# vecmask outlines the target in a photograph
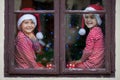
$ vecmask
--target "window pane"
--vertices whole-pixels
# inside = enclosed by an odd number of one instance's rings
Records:
[[[38,61],[42,62],[46,67],[48,63],[54,64],[54,14],[48,13],[50,14],[41,14],[40,18],[41,22],[41,27],[42,25],[41,30],[42,34],[43,32],[43,38],[44,36],[43,41],[45,44],[42,49],[43,55],[44,56],[38,55],[37,57],[37,61]]]
[[[98,4],[103,5],[103,3],[104,5],[103,0],[66,0],[66,9],[69,10],[81,10],[85,8],[90,4]]]
[[[66,67],[69,68],[102,68],[106,67],[104,65],[104,51],[105,47],[104,45],[105,29],[105,22],[104,18],[105,18],[103,14],[91,14],[91,13],[89,14],[83,14],[83,16],[80,14],[68,14],[66,15],[65,32],[66,36],[65,37],[65,42],[66,40],[65,44],[66,62]],[[86,31],[86,33],[82,35],[80,29],[81,31],[81,27]],[[103,20],[102,21],[102,23],[99,22],[99,19]],[[102,17],[98,17],[98,15],[99,15]],[[84,27],[81,26],[83,26],[84,24]],[[82,33],[84,32],[83,30]],[[83,19],[84,17],[84,21]]]
[[[54,14],[33,14],[35,15],[29,14],[24,14],[20,13],[22,14],[17,15],[19,14],[16,15],[16,21],[17,25],[15,26],[19,26],[16,28],[15,37],[15,42],[16,42],[15,44],[17,53],[15,53],[15,61],[16,67],[21,68],[38,68],[40,66],[44,66],[44,68],[48,68],[50,69],[54,67]],[[36,26],[36,27],[34,26],[35,24]],[[37,33],[40,32],[42,33]]]
[[[85,43],[86,35],[84,36],[80,36],[78,32],[81,26],[82,15],[78,14],[67,14],[66,17],[66,21],[65,25],[66,23],[65,31],[66,37],[65,35],[66,47],[66,60],[68,64],[70,61],[71,61],[80,59],[82,55],[82,51],[84,48],[85,47]]]
[[[14,0],[15,2],[15,7],[14,5],[15,10],[20,10],[24,8],[34,8],[36,10],[53,10],[54,8],[54,4],[53,0]]]

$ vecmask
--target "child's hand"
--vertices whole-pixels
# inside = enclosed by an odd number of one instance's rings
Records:
[[[81,60],[77,60],[76,62],[75,60],[75,64],[81,63],[82,61]]]
[[[72,61],[68,63],[72,64],[75,64],[77,62],[75,61]]]
[[[81,60],[77,60],[76,61],[72,61],[69,63],[73,64],[76,64],[81,62]]]

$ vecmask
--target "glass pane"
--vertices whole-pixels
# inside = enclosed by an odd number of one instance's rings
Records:
[[[103,5],[104,4],[103,0],[66,0],[65,4],[66,2],[66,9],[69,10],[81,10],[87,7],[88,5],[93,4],[98,4]]]
[[[15,36],[15,45],[17,53],[16,51],[15,56],[15,64],[17,68],[36,68],[47,68],[49,69],[54,68],[54,14],[20,14],[18,15],[17,13],[16,18],[16,22],[17,24]]]
[[[66,60],[68,64],[70,61],[81,59],[80,58],[82,54],[82,50],[84,49],[85,45],[85,40],[86,36],[80,36],[78,33],[79,30],[81,26],[82,15],[76,14],[67,14],[66,17],[66,23],[65,32],[66,36],[65,37],[66,41],[65,39],[66,43]]]
[[[105,28],[105,24],[104,15],[100,14],[93,14],[89,13],[91,14],[66,14],[66,16],[65,21],[66,19],[65,28],[65,35],[66,33],[65,40],[65,48],[66,57],[65,55],[66,61],[66,67],[71,69],[72,68],[100,68],[104,68],[104,48],[105,48],[104,44]],[[103,23],[100,23],[100,19],[101,21]],[[85,31],[87,33],[84,33],[84,29]],[[82,28],[83,30],[80,29]]]
[[[50,68],[51,64],[53,65],[54,63],[54,14],[49,14],[51,13],[47,14],[41,14],[40,18],[41,22],[41,27],[42,25],[41,29],[41,33],[42,32],[44,37],[43,40],[43,41],[45,44],[42,48],[43,55],[42,56],[40,55],[37,56],[37,61],[39,61],[45,65],[45,66]]]
[[[15,10],[20,10],[24,8],[32,8],[36,10],[53,10],[54,8],[54,4],[53,0],[14,0],[15,2],[15,7],[14,5]]]

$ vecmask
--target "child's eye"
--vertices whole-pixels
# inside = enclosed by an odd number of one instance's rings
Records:
[[[86,19],[88,19],[88,16],[85,16]]]
[[[95,18],[95,17],[94,15],[89,18],[93,19]]]
[[[33,20],[31,23],[32,24],[34,24]]]

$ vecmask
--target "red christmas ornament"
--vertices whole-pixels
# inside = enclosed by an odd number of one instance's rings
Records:
[[[53,68],[53,64],[51,63],[49,63],[45,66],[49,69],[52,69]]]
[[[75,68],[75,64],[73,63],[69,63],[68,65],[67,63],[67,68]]]

